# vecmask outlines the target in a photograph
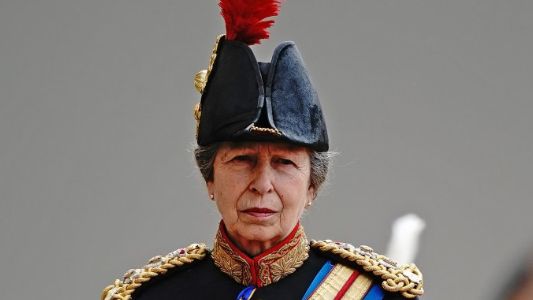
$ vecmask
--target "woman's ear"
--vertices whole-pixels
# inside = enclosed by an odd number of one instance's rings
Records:
[[[313,205],[312,204],[316,197],[316,191],[314,187],[315,186],[310,185],[307,192],[307,198],[305,206],[307,208],[308,208]]]
[[[310,185],[308,189],[307,196],[309,202],[313,201],[316,197],[317,195],[315,187],[312,185]]]
[[[209,197],[212,199],[214,199],[214,184],[212,180],[208,181],[207,180],[206,185]]]

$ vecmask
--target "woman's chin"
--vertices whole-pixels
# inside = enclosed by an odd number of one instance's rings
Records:
[[[237,237],[241,242],[246,241],[254,243],[275,243],[280,240],[281,235],[279,227],[274,224],[260,224],[252,223],[250,224],[246,224],[241,226],[241,228],[237,229]]]

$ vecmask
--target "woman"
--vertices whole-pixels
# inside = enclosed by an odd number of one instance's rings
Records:
[[[248,1],[221,1],[222,13],[226,21],[226,35],[218,38],[207,70],[196,75],[195,85],[202,94],[201,103],[195,108],[198,147],[195,152],[195,158],[205,181],[209,196],[215,203],[222,218],[211,250],[202,244],[194,244],[162,256],[153,257],[146,266],[128,271],[123,280],[118,280],[103,291],[102,299],[132,299],[139,300],[162,299],[384,299],[415,298],[423,293],[422,275],[414,265],[400,265],[364,246],[357,248],[349,244],[326,241],[308,241],[300,222],[304,210],[310,206],[326,176],[329,164],[328,139],[321,107],[298,50],[292,42],[281,43],[275,50],[270,63],[258,63],[249,46],[268,36],[266,28],[273,23],[262,19],[278,14],[278,1],[256,1],[248,5],[237,5]]]

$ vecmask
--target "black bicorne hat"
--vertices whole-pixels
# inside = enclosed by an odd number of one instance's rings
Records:
[[[325,121],[316,91],[312,84],[299,51],[293,42],[284,42],[277,46],[269,63],[258,62],[248,44],[239,40],[230,40],[225,36],[219,36],[214,48],[208,70],[199,72],[195,79],[195,85],[202,94],[201,101],[195,109],[195,116],[198,122],[197,133],[198,145],[205,146],[224,141],[283,141],[309,147],[317,151],[327,151],[329,147]],[[224,7],[221,2],[224,16]]]

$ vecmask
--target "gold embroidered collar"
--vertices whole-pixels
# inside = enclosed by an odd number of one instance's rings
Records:
[[[302,226],[298,223],[290,234],[286,238],[276,245],[268,250],[252,258],[251,258],[237,248],[237,247],[228,237],[223,222],[221,222],[215,240],[213,250],[211,255],[215,264],[220,270],[228,275],[241,284],[246,286],[251,285],[258,287],[265,286],[276,282],[297,270],[309,256],[309,244],[307,240]]]

